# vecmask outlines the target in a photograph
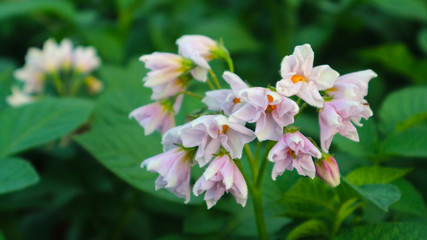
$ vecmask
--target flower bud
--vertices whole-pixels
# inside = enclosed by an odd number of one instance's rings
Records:
[[[316,175],[319,177],[329,185],[333,187],[339,186],[340,182],[340,175],[338,166],[336,161],[331,155],[327,155],[327,156],[320,160],[316,162],[315,167],[316,165]]]

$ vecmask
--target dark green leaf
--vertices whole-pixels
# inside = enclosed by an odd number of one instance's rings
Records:
[[[424,199],[418,190],[408,181],[402,179],[397,181],[393,182],[399,189],[402,195],[400,200],[391,206],[391,208],[398,211],[412,214],[416,215],[425,216],[427,215],[427,211]]]
[[[387,1],[379,0],[373,0],[369,2],[378,8],[386,13],[393,15],[391,16],[396,16],[409,19],[418,20],[426,22],[427,20],[427,5],[425,1],[421,0],[385,0]]]
[[[425,29],[421,30],[418,36],[418,43],[420,46],[421,50],[423,50],[425,55],[427,56],[427,28],[423,28]]]
[[[412,126],[422,122],[427,119],[427,87],[413,87],[411,88],[407,88],[394,92],[387,96],[380,110],[379,114],[381,121],[381,127],[384,133],[391,133],[397,131],[401,131],[407,129]]]
[[[386,223],[371,225],[360,226],[354,227],[346,231],[337,237],[336,240],[396,240],[400,239],[409,240],[419,240],[424,239],[427,235],[427,228],[423,225],[416,224],[412,223],[403,223]]]
[[[24,160],[16,158],[9,158],[0,160],[0,194],[2,194],[14,191],[20,190],[33,185],[39,181],[39,177],[34,169],[31,164]]]
[[[403,132],[397,133],[391,135],[383,142],[381,150],[385,153],[390,154],[411,157],[427,157],[427,127],[415,127],[410,129]]]
[[[91,101],[79,99],[64,99],[46,98],[35,103],[20,107],[7,109],[0,113],[0,130],[1,134],[0,143],[0,156],[10,155],[49,142],[67,134],[74,130],[83,124],[87,119],[92,110],[93,106]]]
[[[53,13],[60,17],[68,19],[72,19],[74,15],[73,7],[71,3],[67,1],[55,0],[39,0],[35,1],[27,0],[21,1],[5,1],[0,4],[0,21],[5,20],[12,17],[28,15],[34,13],[44,12],[49,13]]]

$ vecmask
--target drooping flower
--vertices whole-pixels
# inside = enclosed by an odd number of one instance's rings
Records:
[[[196,196],[205,192],[204,200],[206,201],[208,209],[214,206],[223,195],[230,192],[235,198],[237,203],[241,204],[244,207],[246,203],[248,192],[247,186],[241,172],[231,158],[226,154],[216,157],[210,164],[203,174],[194,185],[193,192]]]
[[[163,188],[165,188],[173,193],[177,196],[181,198],[185,198],[185,203],[189,202],[191,193],[190,182],[190,178],[191,158],[192,152],[181,147],[175,147],[161,154],[159,154],[146,160],[142,163],[141,168],[146,167],[148,171],[156,172],[160,175],[156,180],[155,184],[156,190]]]
[[[224,80],[230,85],[231,89],[227,89],[215,90],[206,92],[206,97],[202,101],[207,105],[209,110],[218,111],[224,111],[225,114],[229,116],[241,108],[245,103],[239,96],[239,92],[244,89],[248,89],[249,88],[245,82],[241,78],[235,74],[228,71],[225,71],[223,75]]]
[[[241,122],[247,122],[252,123],[256,122],[255,134],[260,141],[267,140],[279,140],[283,133],[283,127],[284,127],[294,122],[294,116],[298,113],[299,109],[298,105],[294,101],[266,88],[256,87],[244,89],[239,92],[239,96],[246,104],[232,114],[231,119]]]
[[[278,81],[276,86],[278,93],[288,97],[291,96],[296,95],[312,106],[318,107],[322,107],[324,101],[318,90],[325,90],[333,87],[334,83],[340,74],[327,65],[324,65],[313,67],[314,56],[314,52],[309,44],[305,44],[300,46],[295,47],[293,54],[284,58],[281,64],[281,72],[282,80]]]
[[[210,38],[202,35],[185,35],[176,40],[176,44],[178,45],[178,49],[179,53],[186,57],[191,59],[196,56],[200,57],[206,61],[206,62],[211,60],[215,58],[214,52],[218,50],[219,47],[217,42]]]
[[[377,74],[371,70],[363,70],[365,71],[360,71],[340,76],[337,80],[333,87],[327,90],[326,91],[328,95],[333,97],[333,99],[344,99],[358,101],[362,102],[364,98],[368,93],[368,84],[371,79],[377,77]]]
[[[45,78],[44,74],[42,70],[38,69],[33,66],[26,64],[23,68],[19,69],[17,69],[14,73],[14,77],[18,80],[24,82],[23,91],[27,93],[38,93],[42,92],[44,88]]]
[[[322,159],[316,162],[316,175],[324,181],[329,185],[333,187],[339,186],[340,182],[340,175],[338,166],[336,161],[331,155],[327,155]]]
[[[103,83],[98,79],[92,76],[90,76],[85,79],[85,83],[89,93],[91,94],[95,94],[101,91],[102,91],[103,87]]]
[[[291,133],[287,133],[281,137],[277,143],[270,151],[268,156],[268,160],[275,163],[273,168],[272,175],[272,179],[276,180],[277,176],[282,174],[286,170],[292,170],[295,168],[300,175],[307,176],[314,179],[315,173],[315,166],[312,157],[319,158],[322,156],[319,150],[303,135],[299,132],[295,132]]]
[[[340,99],[325,102],[323,109],[322,107],[319,112],[319,121],[321,140],[321,147],[324,152],[328,152],[330,146],[333,138],[335,134],[339,133],[339,134],[352,140],[358,142],[359,138],[357,130],[353,124],[359,126],[363,126],[360,122],[362,118],[368,119],[373,114],[369,106],[365,103],[350,100]]]
[[[136,109],[130,113],[129,118],[135,118],[144,129],[145,131],[145,135],[149,135],[156,130],[160,131],[163,134],[168,130],[175,126],[174,111],[171,106],[172,103],[168,100],[164,100],[160,102],[156,102],[140,107]]]
[[[189,148],[194,147],[198,147],[195,157],[200,166],[203,166],[209,162],[222,146],[228,151],[232,158],[241,158],[244,145],[252,141],[255,137],[254,133],[249,129],[238,123],[230,121],[228,118],[222,115],[205,115],[207,116],[202,116],[194,120],[186,127],[183,128],[178,132],[182,139],[183,146]]]
[[[34,97],[33,97],[29,95],[24,92],[22,92],[19,88],[15,86],[16,87],[12,87],[12,95],[8,96],[6,99],[6,100],[10,106],[15,106],[13,107],[24,105],[30,103],[34,101]]]

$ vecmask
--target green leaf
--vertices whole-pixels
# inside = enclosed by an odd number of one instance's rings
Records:
[[[0,194],[2,194],[14,191],[20,190],[33,185],[39,181],[39,177],[34,169],[31,164],[24,160],[16,158],[9,158],[0,160]]]
[[[81,28],[82,37],[86,40],[88,44],[94,46],[98,52],[102,59],[107,60],[113,62],[119,62],[123,59],[124,53],[124,49],[123,44],[118,34],[114,34],[111,29],[105,28],[101,28],[97,27],[87,28]],[[120,81],[120,79],[117,80]]]
[[[183,226],[183,230],[185,233],[196,234],[204,234],[217,232],[224,228],[225,222],[225,218],[222,216],[213,212],[207,211],[204,209],[198,209],[192,213],[187,215],[184,220]]]
[[[364,185],[359,187],[357,191],[365,198],[384,211],[388,211],[388,207],[393,203],[399,200],[401,195],[399,189],[395,186],[388,184],[372,184],[368,185]]]
[[[313,204],[324,207],[333,211],[339,202],[338,196],[330,186],[326,184],[318,178],[315,178],[314,180],[307,178],[301,178],[285,195],[283,199],[286,202],[301,202]]]
[[[421,0],[385,0],[387,1],[381,0],[373,0],[368,3],[372,4],[384,12],[393,16],[400,17],[413,20],[417,20],[427,22],[427,5],[425,1]]]
[[[99,71],[100,77],[105,83],[107,91],[113,91],[123,89],[137,89],[141,90],[141,94],[147,95],[147,102],[151,93],[149,89],[143,87],[142,79],[145,77],[146,71],[144,64],[136,59],[130,59],[127,67],[123,67],[119,65],[109,64],[104,64],[100,67]]]
[[[326,236],[328,233],[328,228],[327,224],[323,221],[315,219],[312,219],[305,222],[304,222],[296,227],[290,232],[286,238],[286,240],[295,240],[301,238],[313,236]]]
[[[27,149],[38,146],[56,139],[71,132],[83,124],[87,119],[92,110],[93,106],[91,101],[79,99],[66,99],[46,98],[35,103],[20,107],[7,109],[0,113],[0,131],[2,135],[0,139],[0,156],[10,155]]]
[[[0,4],[0,21],[5,20],[12,17],[29,15],[30,14],[43,12],[44,13],[52,13],[60,17],[70,20],[74,17],[74,10],[73,6],[70,2],[66,1],[56,0],[39,0],[35,1],[29,0],[23,0],[21,1],[5,1]]]
[[[407,88],[394,92],[387,96],[380,110],[379,114],[381,122],[380,128],[382,127],[383,132],[388,134],[397,131],[402,131],[407,129],[412,126],[422,122],[427,119],[427,87],[410,87],[412,88]]]
[[[399,190],[397,187],[390,184],[371,184],[359,186],[359,187],[352,184],[345,178],[341,178],[341,182],[342,188],[346,189],[346,194],[344,195],[347,199],[355,193],[350,190],[351,189],[354,191],[361,197],[365,199],[384,211],[388,211],[388,207],[393,203],[399,200],[401,195]]]
[[[386,44],[378,47],[370,48],[364,50],[360,52],[360,57],[369,61],[375,62],[379,63],[389,70],[393,72],[398,73],[404,77],[404,79],[409,79],[416,83],[425,83],[427,80],[425,77],[427,74],[427,60],[419,60],[415,58],[406,45],[402,44]]]
[[[346,178],[349,182],[356,186],[359,186],[367,184],[376,184],[389,183],[402,177],[411,171],[410,169],[393,168],[389,167],[373,166],[367,167],[362,167],[355,170],[348,174]]]
[[[420,193],[410,182],[403,179],[401,179],[392,183],[398,187],[402,195],[400,200],[391,206],[392,209],[402,212],[422,216],[427,216],[427,210],[424,199]]]
[[[402,239],[407,240],[419,240],[424,239],[427,235],[427,229],[425,225],[410,223],[400,222],[402,223],[387,223],[368,225],[354,227],[343,233],[339,235],[336,240],[394,240]]]
[[[427,157],[427,127],[415,127],[410,129],[403,132],[394,134],[389,136],[383,143],[381,148],[382,152],[389,154],[397,155],[409,157]]]

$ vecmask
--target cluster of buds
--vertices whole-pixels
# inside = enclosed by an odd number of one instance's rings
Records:
[[[357,131],[353,124],[359,125],[362,117],[366,119],[373,114],[364,98],[367,94],[368,81],[377,75],[371,69],[341,76],[328,65],[313,67],[314,53],[309,44],[296,47],[293,54],[284,58],[281,64],[281,78],[274,87],[251,87],[235,74],[232,67],[221,75],[231,89],[216,89],[206,92],[202,102],[206,104],[208,111],[196,118],[180,126],[174,127],[174,113],[179,107],[183,92],[192,78],[201,81],[206,81],[210,61],[216,58],[232,61],[223,45],[205,36],[189,35],[177,40],[180,55],[165,53],[155,53],[140,57],[150,71],[144,79],[144,85],[153,89],[152,99],[158,101],[136,109],[129,115],[136,119],[149,135],[156,129],[162,133],[163,153],[146,160],[141,164],[148,170],[159,174],[156,184],[156,189],[165,188],[189,202],[191,193],[190,174],[192,166],[197,165],[201,168],[207,166],[202,176],[197,180],[192,189],[194,195],[205,193],[204,198],[209,209],[226,193],[231,193],[239,204],[245,205],[248,194],[248,187],[242,171],[236,161],[240,161],[245,144],[255,141],[272,141],[276,142],[266,158],[274,164],[271,176],[274,180],[286,170],[296,169],[298,174],[312,178],[318,176],[334,188],[340,183],[340,176],[338,166],[334,158],[328,153],[333,136],[338,133],[354,141],[359,141]],[[321,134],[321,148],[312,140],[300,133],[298,128],[292,125],[306,103],[318,109]],[[247,127],[247,122],[255,125],[254,130]]]
[[[47,93],[55,93],[59,95],[72,95],[78,93],[82,85],[85,85],[89,94],[95,94],[102,90],[103,83],[90,74],[100,65],[100,60],[93,47],[84,47],[78,46],[74,48],[72,42],[68,39],[64,39],[58,44],[53,39],[49,39],[44,44],[42,49],[34,48],[30,48],[27,53],[25,60],[25,65],[20,69],[16,70],[14,74],[15,78],[21,82],[20,84],[12,87],[12,94],[6,99],[11,106],[17,106],[31,102]]]

